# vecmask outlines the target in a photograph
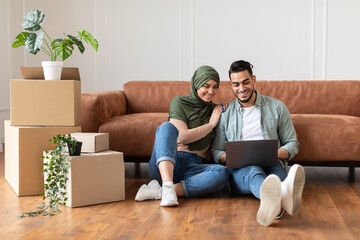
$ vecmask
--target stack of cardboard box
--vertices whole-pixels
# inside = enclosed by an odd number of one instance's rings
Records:
[[[63,68],[62,80],[45,81],[43,77],[42,68],[21,68],[23,79],[19,80],[11,80],[10,85],[10,120],[5,121],[4,125],[5,133],[5,178],[18,196],[38,195],[44,192],[42,171],[43,169],[42,154],[44,150],[53,149],[52,143],[48,140],[58,134],[64,134],[81,131],[80,123],[81,121],[81,86],[79,72],[77,68]]]
[[[109,135],[105,133],[81,133],[81,86],[78,68],[63,68],[61,80],[43,80],[42,68],[20,68],[23,78],[19,80],[11,80],[10,109],[11,120],[5,121],[5,178],[18,196],[38,195],[44,192],[43,162],[42,157],[44,151],[55,149],[50,139],[58,134],[65,134],[69,133],[79,141],[83,141],[81,156],[72,156],[67,185],[67,190],[68,197],[67,206],[74,207],[123,200],[125,199],[125,174],[123,156],[122,152],[109,151]]]

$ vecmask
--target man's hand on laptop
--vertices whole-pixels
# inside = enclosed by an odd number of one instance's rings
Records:
[[[223,153],[221,156],[220,154],[219,161],[220,164],[225,166],[226,164],[226,153]]]

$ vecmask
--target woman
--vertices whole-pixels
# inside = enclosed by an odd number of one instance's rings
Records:
[[[210,158],[210,147],[214,134],[214,130],[220,118],[222,110],[222,106],[216,106],[211,102],[219,87],[220,82],[218,72],[210,66],[202,66],[195,71],[191,81],[191,90],[189,96],[179,96],[174,98],[170,103],[169,120],[158,127],[156,133],[154,146],[148,169],[150,178],[153,179],[149,184],[141,186],[134,200],[141,201],[151,199],[162,199],[160,206],[173,206],[178,205],[177,196],[193,197],[221,190],[226,186],[228,179],[228,173],[225,167],[217,164],[207,165],[203,165],[203,162],[209,162]]]

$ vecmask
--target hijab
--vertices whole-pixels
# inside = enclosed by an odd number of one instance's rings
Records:
[[[219,74],[215,69],[209,66],[200,66],[195,72],[191,80],[191,86],[190,95],[186,96],[178,96],[173,99],[170,104],[169,119],[174,118],[182,121],[186,123],[189,129],[195,128],[203,125],[208,123],[215,105],[214,103],[210,102],[205,102],[198,96],[197,91],[199,89],[209,80],[213,80],[219,84],[220,84]],[[208,135],[201,139],[192,143],[188,144],[190,150],[201,150],[207,147],[211,142],[214,137],[214,129]]]

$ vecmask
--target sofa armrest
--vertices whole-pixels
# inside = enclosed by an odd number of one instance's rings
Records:
[[[110,91],[90,92],[81,94],[81,126],[83,132],[97,132],[100,125],[103,121],[114,116],[117,116],[126,114],[126,100],[124,92],[120,90],[116,91]]]

